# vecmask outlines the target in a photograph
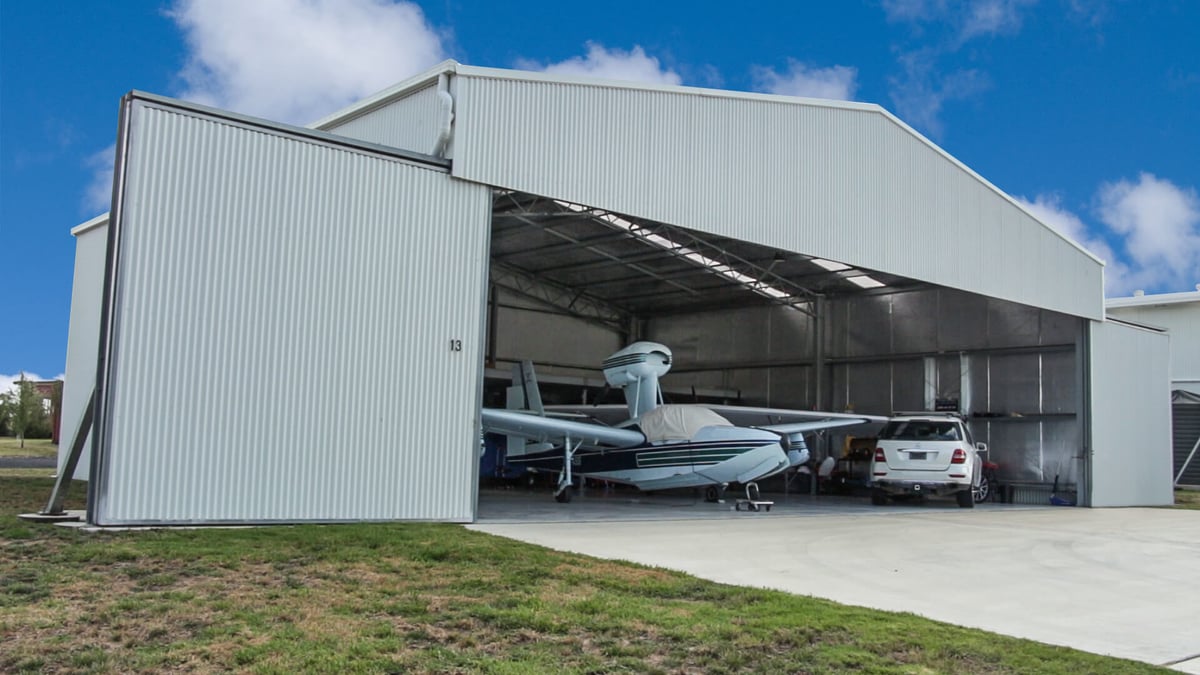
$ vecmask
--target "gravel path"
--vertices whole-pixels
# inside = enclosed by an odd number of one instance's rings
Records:
[[[52,469],[57,467],[57,458],[53,457],[0,457],[0,468],[50,468]]]

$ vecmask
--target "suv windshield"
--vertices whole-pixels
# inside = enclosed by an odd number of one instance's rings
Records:
[[[958,424],[952,421],[916,420],[893,420],[886,425],[878,437],[882,440],[927,440],[931,441],[944,440],[953,441],[962,439]]]

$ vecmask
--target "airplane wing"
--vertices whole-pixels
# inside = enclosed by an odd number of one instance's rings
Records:
[[[839,427],[860,425],[869,420],[857,419],[825,419],[818,420],[769,425],[752,425],[756,428],[771,431],[782,434],[804,433]]]
[[[597,420],[602,423],[610,426],[619,424],[629,419],[629,410],[626,404],[558,404],[545,406],[545,410],[548,415],[559,414],[559,415],[572,414],[583,415]]]
[[[785,434],[809,432],[832,428],[870,424],[881,424],[887,421],[888,417],[851,413],[839,413],[833,412],[720,405],[704,405],[737,426],[750,426]]]
[[[755,427],[769,430],[784,434],[801,432],[805,433],[831,428],[864,424],[881,424],[887,421],[888,417],[853,413],[842,413],[821,411],[710,404],[681,404],[702,406],[717,413],[736,426]],[[586,405],[562,405],[546,406],[546,414],[573,414],[590,416],[603,422],[614,424],[624,420],[629,415],[626,405]]]
[[[543,442],[561,440],[569,436],[574,441],[581,441],[588,446],[627,447],[645,443],[645,436],[639,431],[556,417],[545,417],[532,413],[501,409],[483,408],[481,414],[484,432],[516,436]]]

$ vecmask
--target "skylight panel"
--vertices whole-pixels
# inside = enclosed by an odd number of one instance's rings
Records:
[[[828,271],[835,272],[851,269],[851,267],[842,263],[819,258],[812,258],[811,262],[819,266]]]
[[[867,275],[856,276],[846,277],[847,280],[861,288],[868,289],[884,287],[886,285]]]
[[[732,269],[726,264],[694,251],[660,235],[647,232],[640,226],[617,215],[608,212],[594,213],[594,217],[627,231],[641,239],[707,268],[713,272],[738,283],[760,294],[776,300],[784,300],[792,297],[792,295],[761,281]],[[592,212],[589,208],[563,201],[556,200],[557,204],[579,213]]]

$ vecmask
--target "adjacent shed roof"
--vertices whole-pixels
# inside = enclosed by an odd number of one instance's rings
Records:
[[[1126,297],[1110,298],[1105,302],[1108,309],[1118,309],[1132,307],[1147,307],[1188,303],[1200,303],[1200,284],[1195,291],[1158,294],[1148,294]]]
[[[435,147],[445,114],[436,86],[439,75],[446,75],[453,98],[452,176],[509,191],[540,196],[772,249],[841,263],[1098,320],[1103,318],[1103,263],[1023,209],[1014,200],[877,105],[702,89],[592,80],[448,63],[315,124],[318,129],[426,153]]]

